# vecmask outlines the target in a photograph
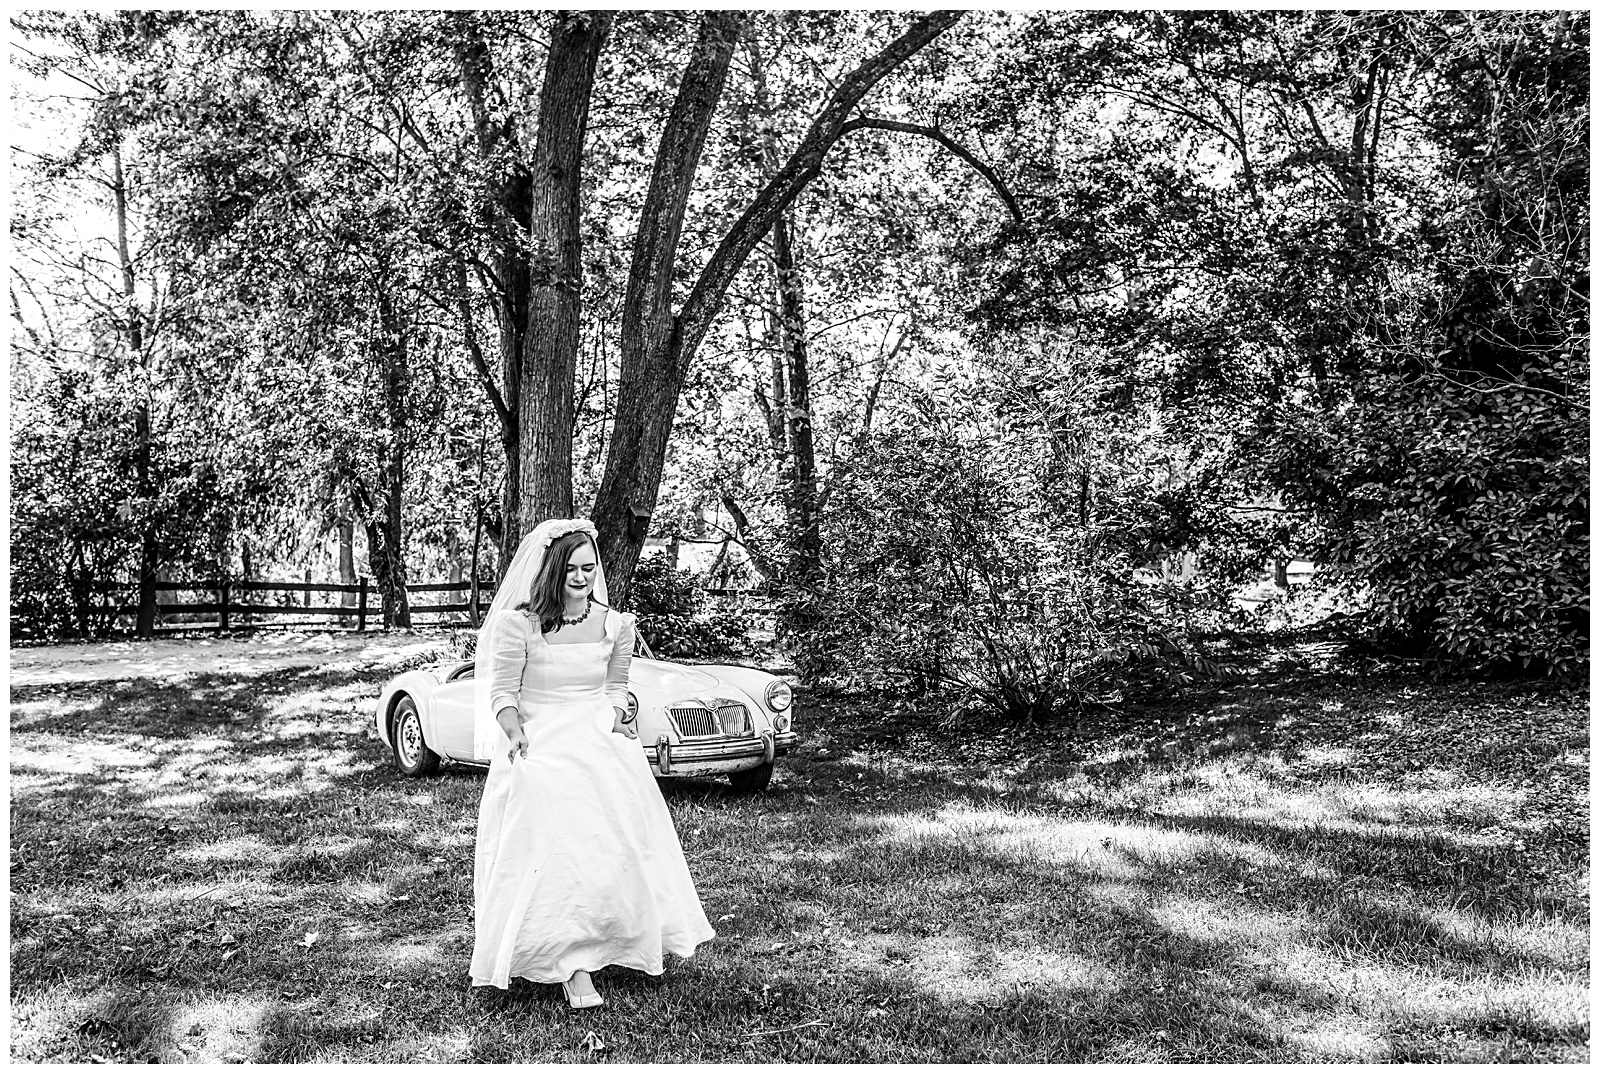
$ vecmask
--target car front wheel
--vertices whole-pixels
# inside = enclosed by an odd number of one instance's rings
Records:
[[[734,790],[739,792],[752,793],[764,791],[770,782],[774,769],[774,763],[769,762],[750,769],[729,773],[728,777]]]
[[[440,762],[439,756],[428,748],[423,736],[420,715],[413,700],[404,696],[396,706],[392,738],[395,763],[401,773],[409,777],[423,777],[437,772]]]

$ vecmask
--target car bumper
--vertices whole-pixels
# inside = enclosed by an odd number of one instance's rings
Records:
[[[799,741],[798,733],[792,730],[780,733],[764,732],[755,738],[673,742],[662,736],[655,741],[644,745],[644,752],[657,776],[692,776],[725,774],[759,767],[790,751]]]

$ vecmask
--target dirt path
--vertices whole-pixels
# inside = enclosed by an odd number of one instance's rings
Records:
[[[288,667],[316,667],[334,670],[368,666],[404,668],[443,657],[448,652],[448,637],[442,632],[395,632],[381,633],[264,633],[248,637],[165,639],[65,644],[9,649],[9,682],[18,686],[142,679],[166,681],[197,674],[218,673],[249,676]]]

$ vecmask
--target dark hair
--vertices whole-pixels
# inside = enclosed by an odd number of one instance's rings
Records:
[[[526,609],[530,617],[537,618],[542,634],[559,628],[560,621],[565,612],[565,573],[573,551],[586,543],[594,550],[598,562],[598,549],[589,535],[581,531],[575,531],[556,538],[547,549],[539,569],[531,584],[528,599],[516,606],[519,610]],[[595,604],[605,607],[596,599]]]

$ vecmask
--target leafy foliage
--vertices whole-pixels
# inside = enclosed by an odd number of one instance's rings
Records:
[[[966,247],[969,277],[984,287],[974,323],[1001,333],[1044,322],[1090,345],[1107,385],[1102,411],[1141,421],[1153,406],[1188,460],[1197,519],[1231,503],[1254,520],[1223,555],[1309,556],[1344,579],[1371,635],[1459,665],[1580,673],[1587,654],[1585,422],[1588,369],[1587,159],[1588,16],[1564,13],[1160,13],[1043,15],[1027,19],[1017,49],[996,55],[987,84],[996,92],[972,97],[972,121],[1007,134],[1018,166],[1038,177],[1029,225]]]
[[[1351,490],[1341,526],[1329,527],[1326,555],[1360,586],[1374,629],[1401,647],[1425,649],[1466,664],[1525,668],[1566,675],[1578,674],[1587,663],[1589,550],[1586,433],[1570,402],[1532,384],[1504,384],[1490,390],[1430,380],[1397,388],[1382,411],[1356,410],[1332,427],[1350,454],[1328,460],[1344,470],[1329,476]]]
[[[1132,645],[1140,623],[1174,641],[1232,622],[1228,594],[1273,559],[1314,558],[1376,640],[1457,665],[1580,675],[1587,661],[1588,15],[1583,12],[1116,11],[969,16],[875,92],[873,111],[907,122],[852,130],[785,214],[787,269],[776,244],[738,273],[723,316],[650,419],[674,410],[654,525],[742,543],[761,574],[791,587],[788,637],[807,655],[843,637],[835,603],[863,578],[830,541],[870,518],[907,554],[954,537],[920,531],[923,496],[993,507],[994,538],[1046,549],[1040,576],[1020,589],[1043,610],[1058,599]],[[105,535],[132,519],[161,534],[165,570],[228,569],[246,544],[272,565],[325,565],[328,528],[364,522],[369,566],[388,581],[461,567],[469,529],[490,547],[505,541],[500,508],[524,494],[499,455],[523,450],[482,389],[497,380],[510,398],[528,314],[491,250],[525,263],[505,210],[528,146],[544,14],[506,13],[151,13],[26,16],[34,74],[68,63],[100,89],[80,108],[31,100],[28,115],[70,133],[32,166],[13,232],[37,269],[13,281],[23,412],[37,429],[17,470],[27,534],[58,526]],[[638,207],[695,22],[673,12],[620,15],[603,51],[584,156],[583,321],[571,420],[577,509],[605,516],[626,497],[596,502],[622,399],[618,344]],[[796,12],[750,17],[685,210],[677,292],[686,288],[828,96],[815,64],[844,71],[906,25],[902,13]],[[80,466],[98,505],[75,522],[66,502],[74,443],[126,448],[126,408],[74,412],[45,389],[57,366],[120,384],[137,349],[148,400],[159,493]],[[62,209],[86,189],[103,199],[109,153],[125,159],[138,287],[130,320],[122,279],[61,236]],[[896,636],[887,649],[919,689],[985,646],[965,623],[971,646]],[[41,617],[71,569],[42,552],[19,575],[27,616]],[[958,469],[899,450],[921,420],[947,421],[926,449],[962,443]],[[495,62],[477,114],[456,47],[471,39]],[[1060,625],[1077,611],[1039,611],[1075,653],[1097,652],[1099,630]],[[698,608],[673,613],[689,650],[723,645]],[[105,541],[81,570],[127,575],[126,535]],[[907,133],[920,122],[969,148],[1007,195],[931,138]],[[1034,718],[1069,702],[992,702]]]
[[[1178,613],[1183,589],[1136,578],[1136,550],[1121,523],[1132,506],[1132,490],[1120,489],[1122,502],[1098,504],[1093,512],[1071,510],[1058,493],[1060,459],[1053,444],[1022,421],[967,423],[930,397],[913,420],[884,428],[859,446],[846,475],[834,486],[828,520],[826,581],[816,588],[790,592],[789,631],[801,673],[837,682],[862,679],[920,694],[943,690],[1012,721],[1038,723],[1059,719],[1090,703],[1112,701],[1135,668],[1181,677],[1211,664],[1193,650],[1189,625]]]
[[[751,625],[739,614],[710,606],[692,573],[671,567],[664,556],[642,558],[635,572],[631,602],[638,626],[655,653],[668,657],[706,660],[741,657],[749,652],[748,634]]]

